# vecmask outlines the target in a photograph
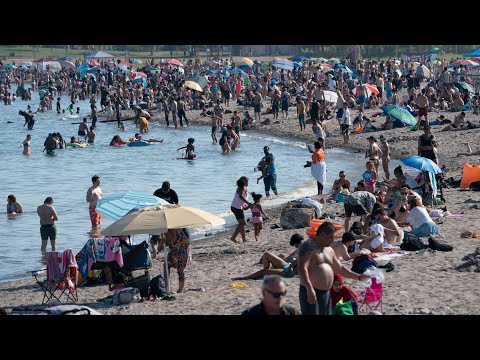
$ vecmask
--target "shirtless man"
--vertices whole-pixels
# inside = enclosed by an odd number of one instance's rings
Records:
[[[423,90],[422,88],[421,94],[418,95],[416,99],[416,104],[417,104],[419,108],[418,113],[418,120],[416,128],[419,129],[429,125],[428,118],[428,112],[429,102],[427,96],[425,95],[426,91],[425,87]],[[421,120],[422,116],[425,116],[425,120],[424,122]]]
[[[298,270],[300,277],[300,281],[299,298],[302,315],[328,315],[332,314],[332,308],[330,294],[330,290],[333,284],[333,276],[335,272],[345,277],[358,280],[367,280],[368,276],[355,273],[348,269],[340,263],[333,250],[330,246],[334,240],[336,230],[332,223],[326,222],[317,229],[316,236],[303,242],[299,247],[298,256]]]
[[[402,242],[404,237],[404,233],[395,220],[388,217],[383,209],[377,209],[374,213],[374,217],[380,225],[381,224],[384,228],[384,236],[387,241],[390,245],[398,245]]]
[[[382,160],[382,165],[385,175],[385,177],[388,181],[390,178],[389,168],[390,156],[390,148],[385,137],[381,134],[379,138],[381,142]]]
[[[379,146],[377,145],[377,141],[375,137],[371,136],[368,139],[370,146],[368,152],[367,150],[367,154],[369,158],[369,160],[373,162],[375,167],[375,170],[378,176],[379,170],[379,160],[380,156],[383,156],[383,153]]]
[[[365,106],[366,100],[366,93],[365,86],[360,82],[356,89],[357,89],[356,96],[357,94],[358,101],[360,104],[360,108],[363,110]]]
[[[97,202],[101,199],[103,195],[102,191],[100,187],[100,177],[96,175],[92,177],[92,181],[93,185],[88,189],[86,196],[86,201],[89,202],[89,209],[90,219],[92,224],[92,228],[97,228],[100,224],[101,219],[102,215],[97,213],[96,210]]]
[[[88,131],[88,125],[87,118],[83,118],[83,122],[81,123],[80,124],[78,130],[78,136],[81,136],[85,138],[86,139]]]
[[[37,213],[40,218],[40,225],[41,223],[40,231],[42,242],[41,248],[42,256],[46,254],[47,241],[50,237],[50,240],[52,251],[56,251],[55,240],[56,242],[56,232],[55,222],[58,218],[57,214],[53,205],[53,201],[52,197],[47,197],[45,200],[43,205],[37,207]]]
[[[232,119],[232,126],[237,135],[240,137],[240,129],[242,129],[242,121],[236,110],[233,113],[234,115]]]
[[[218,127],[221,126],[222,119],[214,114],[214,112],[212,112],[211,117],[211,134],[212,140],[214,144],[217,144],[218,142],[216,134]]]

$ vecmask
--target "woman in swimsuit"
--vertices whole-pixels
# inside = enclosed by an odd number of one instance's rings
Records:
[[[22,143],[23,149],[23,154],[26,155],[30,155],[31,151],[30,149],[31,147],[31,136],[29,133],[26,138]]]
[[[394,204],[390,209],[388,213],[388,216],[395,220],[398,223],[405,223],[407,218],[408,218],[409,213],[407,205],[408,202],[407,199],[409,192],[407,188],[402,188],[400,193],[400,197],[396,200]]]
[[[254,201],[254,203],[252,207],[251,208],[252,216],[251,221],[254,226],[255,234],[255,238],[256,242],[258,240],[257,238],[262,228],[263,219],[262,219],[261,215],[262,215],[268,218],[267,214],[265,214],[260,203],[262,196],[262,194],[257,194],[254,192],[251,193],[252,197]]]

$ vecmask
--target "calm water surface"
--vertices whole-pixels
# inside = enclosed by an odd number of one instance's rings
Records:
[[[316,184],[310,174],[310,169],[302,167],[311,157],[304,144],[253,132],[242,132],[242,143],[238,150],[227,156],[222,155],[220,146],[211,144],[210,127],[194,126],[177,130],[156,124],[151,126],[146,138],[165,138],[164,142],[142,147],[109,147],[109,142],[118,131],[116,123],[97,123],[95,146],[84,148],[69,148],[57,151],[55,156],[48,156],[42,151],[45,138],[50,132],[60,132],[68,142],[69,138],[77,135],[78,123],[90,113],[88,100],[75,104],[81,109],[79,117],[52,112],[34,115],[37,120],[33,130],[29,131],[23,126],[24,118],[17,113],[31,105],[35,110],[39,103],[38,93],[34,92],[32,101],[17,100],[11,105],[0,104],[0,157],[3,163],[0,169],[1,195],[5,202],[0,209],[0,281],[29,277],[26,271],[44,268],[40,251],[39,219],[35,209],[49,196],[53,197],[59,219],[57,225],[57,250],[72,247],[76,253],[81,249],[88,238],[91,227],[85,196],[93,175],[98,174],[101,178],[101,185],[104,195],[131,190],[153,192],[166,180],[170,181],[172,188],[178,193],[181,204],[200,208],[226,218],[227,225],[236,223],[229,209],[236,187],[236,180],[244,174],[250,178],[249,191],[264,193],[263,182],[256,184],[256,179],[261,173],[252,171],[263,155],[263,145],[269,145],[276,159],[278,196],[262,201],[265,208],[294,199],[316,194]],[[353,154],[340,149],[327,149],[326,156],[328,170],[327,181],[330,186],[340,170],[346,170],[352,180],[361,178],[361,174],[365,169],[364,153]],[[176,161],[171,159],[182,154],[175,149],[186,145],[188,137],[195,138],[196,153],[201,157],[195,161]],[[6,201],[8,194],[14,194],[23,206],[26,213],[12,218],[6,215]],[[21,144],[28,133],[32,135],[31,156],[23,155]],[[136,130],[131,121],[126,121],[127,131],[119,134],[124,138],[133,137]],[[193,229],[194,236],[200,237],[213,229]],[[100,226],[106,227],[114,221],[104,216]],[[63,109],[69,105],[69,97],[63,96],[61,103]],[[148,236],[136,235],[134,241],[139,242]]]

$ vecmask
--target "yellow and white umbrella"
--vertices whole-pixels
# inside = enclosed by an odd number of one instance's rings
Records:
[[[185,81],[184,86],[197,91],[203,91],[203,90],[199,84],[195,82],[191,81]]]
[[[245,64],[253,65],[254,63],[254,61],[249,58],[247,58],[243,57],[242,60]]]

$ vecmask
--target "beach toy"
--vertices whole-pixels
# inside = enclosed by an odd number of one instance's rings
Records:
[[[147,146],[151,145],[151,143],[142,141],[132,141],[134,142],[130,142],[126,145],[129,146]]]
[[[310,226],[311,226],[310,230],[316,232],[316,231],[320,225],[321,225],[327,220],[317,219],[312,219],[310,222]],[[332,222],[330,221],[335,227],[337,231],[341,230],[342,229],[342,225],[338,223]],[[308,229],[307,230],[308,232]]]
[[[232,283],[231,282],[230,287],[235,288],[247,288],[247,285],[246,285],[242,283]]]
[[[69,147],[76,148],[84,148],[88,146],[90,146],[86,143],[67,143],[68,148]]]
[[[362,178],[366,181],[371,181],[372,175],[370,173],[366,172],[365,171],[362,175]]]
[[[362,127],[358,127],[357,126],[356,131],[358,134],[362,133],[363,129]]]
[[[469,187],[472,182],[480,181],[480,165],[474,166],[471,165],[467,163],[465,165],[464,163],[463,173],[460,185],[461,188],[469,188]]]

